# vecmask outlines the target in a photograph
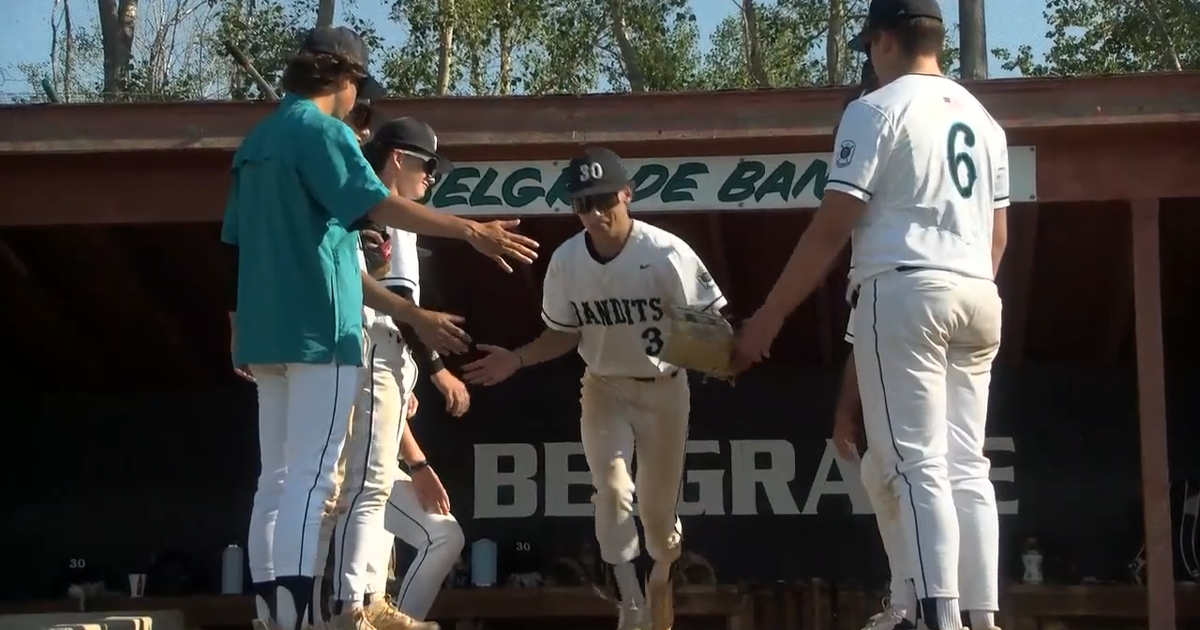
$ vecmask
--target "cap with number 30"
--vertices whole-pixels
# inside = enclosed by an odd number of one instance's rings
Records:
[[[578,199],[587,196],[616,193],[630,184],[629,179],[619,156],[611,150],[602,148],[587,148],[582,156],[572,159],[567,168],[567,189],[571,199]]]

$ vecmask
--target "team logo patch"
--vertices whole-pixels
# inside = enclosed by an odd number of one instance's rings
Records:
[[[710,274],[706,271],[702,271],[697,275],[697,280],[701,286],[707,289],[712,289],[714,285],[714,281]]]
[[[855,142],[848,140],[842,142],[835,161],[836,166],[843,168],[847,166],[852,162],[856,147]]]

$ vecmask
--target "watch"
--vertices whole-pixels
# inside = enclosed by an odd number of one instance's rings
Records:
[[[410,473],[414,473],[426,468],[430,466],[427,460],[424,459],[407,465]]]

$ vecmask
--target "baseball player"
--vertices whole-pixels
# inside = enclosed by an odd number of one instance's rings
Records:
[[[554,251],[544,281],[542,318],[547,328],[536,340],[514,351],[480,344],[487,356],[464,367],[466,381],[490,386],[505,379],[521,368],[542,363],[577,349],[587,366],[582,382],[582,441],[596,491],[594,499],[596,534],[603,561],[612,564],[621,597],[620,628],[670,629],[673,615],[669,581],[670,565],[680,556],[681,528],[675,511],[682,475],[690,404],[687,376],[680,368],[659,360],[671,308],[678,305],[721,310],[727,302],[698,256],[680,237],[630,217],[631,186],[619,156],[607,149],[591,148],[567,166],[571,202],[585,229]],[[648,553],[656,561],[648,583],[650,620],[632,563],[641,549],[631,513],[635,486],[630,473],[636,439],[638,457],[636,490]]]
[[[863,448],[861,410],[853,356],[847,358],[842,385],[835,408],[834,443],[842,459],[858,467],[859,474],[872,506],[890,569],[889,591],[884,610],[872,616],[862,630],[904,630],[915,627],[917,607],[915,593],[905,559],[907,551],[903,546],[903,536],[898,524],[898,498],[887,486],[888,475],[881,470],[878,453]],[[878,88],[878,78],[869,57],[862,67],[860,84],[843,106],[843,111],[853,101]],[[845,335],[845,340],[853,346],[853,308]]]
[[[437,624],[418,622],[395,608],[382,591],[371,593],[370,567],[385,545],[389,554],[395,536],[385,529],[385,507],[399,475],[397,460],[406,419],[405,411],[419,370],[422,366],[446,397],[452,412],[464,413],[469,402],[464,385],[445,369],[440,359],[418,340],[412,330],[367,309],[363,316],[371,343],[369,353],[370,376],[362,387],[343,455],[345,466],[333,546],[336,582],[334,586],[331,626],[336,629],[354,627],[355,620],[364,617],[378,630],[436,630]],[[383,125],[361,149],[382,181],[394,192],[412,200],[422,198],[437,174],[450,171],[449,162],[436,153],[436,137],[429,125],[411,118],[398,118]],[[408,301],[419,304],[419,269],[416,234],[387,229],[385,241],[391,248],[390,264],[382,274],[382,284]],[[411,462],[415,472],[428,467],[427,463]],[[402,487],[411,495],[411,479],[403,475],[410,483]],[[418,545],[432,544],[422,538]]]
[[[890,482],[893,476],[887,472],[877,450],[864,449],[860,402],[853,354],[847,357],[841,389],[836,404],[833,440],[841,459],[858,466],[860,477],[876,517],[877,525],[888,561],[890,574],[888,597],[884,609],[868,620],[862,630],[908,630],[916,627],[917,613],[916,595],[907,560],[908,549],[904,546],[903,533],[899,523],[899,498]],[[855,316],[852,308],[845,336],[847,343],[854,344],[853,320]]]
[[[739,368],[765,358],[786,316],[814,290],[841,249],[852,235],[851,289],[856,297],[854,355],[869,449],[875,450],[899,495],[900,517],[923,622],[932,630],[952,630],[962,627],[959,587],[974,630],[993,627],[998,603],[998,518],[983,445],[991,366],[999,347],[1001,304],[994,279],[1005,240],[1004,222],[1009,192],[1006,135],[968,90],[942,76],[937,60],[945,37],[940,9],[934,0],[872,0],[860,44],[869,50],[882,87],[850,104],[841,119],[830,175],[821,205],[763,306],[745,324],[734,349]],[[964,562],[960,583],[960,540]]]
[[[232,317],[234,366],[247,366],[258,384],[261,471],[247,546],[255,588],[260,601],[258,626],[292,630],[299,628],[311,603],[319,529],[327,501],[334,492],[336,472],[364,362],[362,307],[364,303],[398,314],[438,350],[466,350],[465,336],[454,317],[422,310],[385,290],[365,290],[358,262],[358,241],[348,228],[365,214],[381,224],[428,234],[464,239],[507,269],[506,257],[527,263],[535,257],[535,242],[509,232],[515,221],[481,224],[434,212],[389,191],[369,167],[344,119],[358,98],[381,96],[378,83],[369,77],[367,49],[360,36],[351,29],[326,27],[308,31],[281,80],[286,94],[276,111],[253,128],[234,155],[221,241],[237,247],[237,303]]]

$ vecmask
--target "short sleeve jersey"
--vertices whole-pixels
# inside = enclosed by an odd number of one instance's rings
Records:
[[[972,277],[993,279],[991,256],[994,211],[1009,205],[1008,154],[1005,133],[981,104],[965,88],[945,77],[926,75],[905,75],[849,104],[838,127],[833,160],[826,188],[863,200],[868,205],[852,236],[851,287],[868,278],[900,266],[916,266],[954,271]]]
[[[417,237],[415,233],[388,228],[391,246],[391,260],[387,273],[379,282],[389,289],[405,288],[412,291],[413,303],[420,305],[420,278],[419,255],[417,244]],[[398,327],[391,317],[379,317],[373,322],[392,330],[398,332]]]
[[[602,376],[646,378],[673,372],[678,368],[659,359],[664,346],[670,311],[675,305],[719,310],[726,305],[726,299],[701,260],[687,243],[670,232],[636,220],[631,237],[618,256],[606,262],[599,261],[589,249],[584,231],[569,239],[554,252],[548,266],[543,289],[543,321],[549,328],[563,332],[579,332],[581,336],[578,351],[592,373]]]
[[[231,186],[222,227],[222,241],[239,247],[238,308],[233,320],[238,332],[232,358],[236,364],[299,363],[361,365],[363,317],[358,238],[348,227],[390,194],[364,158],[349,126],[319,110],[311,101],[288,94],[275,111],[252,130],[234,155]]]

